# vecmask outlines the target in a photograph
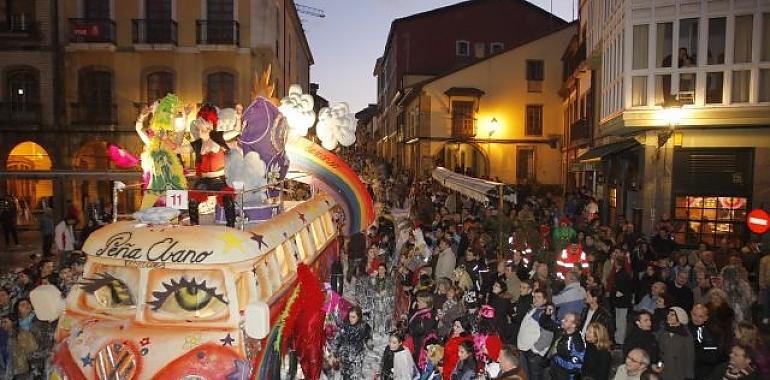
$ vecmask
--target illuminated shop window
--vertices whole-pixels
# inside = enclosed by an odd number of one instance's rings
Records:
[[[675,223],[675,239],[678,244],[695,245],[701,241],[713,246],[718,245],[723,238],[738,245],[745,233],[745,221],[748,204],[747,198],[741,197],[693,196],[676,196]]]

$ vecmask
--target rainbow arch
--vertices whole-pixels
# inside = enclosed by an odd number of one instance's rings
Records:
[[[331,195],[343,209],[347,218],[347,234],[363,231],[374,222],[375,216],[373,201],[366,187],[355,172],[340,157],[305,138],[300,137],[292,139],[286,146],[286,150],[290,163],[289,169],[295,171],[301,171],[309,173],[310,177],[296,178],[301,182],[317,186]]]

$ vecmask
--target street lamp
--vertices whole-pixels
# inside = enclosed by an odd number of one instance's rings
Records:
[[[174,121],[175,123],[175,130],[178,132],[184,131],[186,129],[185,122],[185,118],[182,112],[178,112],[176,116]]]
[[[683,114],[682,103],[677,100],[672,100],[670,101],[666,101],[663,105],[663,109],[661,113],[662,120],[666,122],[668,126],[668,130],[664,131],[658,133],[658,148],[663,147],[674,133],[676,127],[680,122]]]
[[[493,135],[496,131],[498,126],[498,120],[494,117],[493,117],[490,122],[488,132],[487,146],[488,156],[488,175],[491,179],[491,144],[490,146],[492,134]]]

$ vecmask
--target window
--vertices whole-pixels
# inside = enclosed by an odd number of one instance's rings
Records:
[[[648,43],[649,25],[635,25],[633,31],[633,58],[632,69],[646,69],[648,66],[648,49],[649,41]]]
[[[207,0],[206,5],[207,16],[207,20],[228,21],[232,21],[234,14],[233,0]]]
[[[688,18],[679,20],[679,42],[678,63],[678,67],[688,67],[697,65],[698,31],[698,18]]]
[[[707,64],[723,64],[725,57],[725,44],[726,22],[726,18],[722,17],[720,18],[710,18],[708,21],[708,41]]]
[[[751,62],[752,48],[752,41],[753,15],[745,15],[743,16],[737,16],[735,19],[734,50],[734,63],[742,63]]]
[[[543,132],[543,105],[526,105],[526,111],[525,134],[527,136],[542,136]]]
[[[456,41],[456,56],[466,57],[470,55],[470,43],[467,41],[463,40],[460,40]]]
[[[693,104],[695,101],[696,75],[695,73],[680,73],[679,89],[678,100],[685,104]]]
[[[761,50],[760,57],[760,61],[770,61],[770,13],[763,13],[762,18],[762,23],[760,37],[761,38],[760,45]]]
[[[534,149],[530,147],[517,147],[516,154],[516,178],[518,184],[530,183],[535,180]]]
[[[231,107],[235,102],[235,75],[225,72],[217,72],[208,75],[207,80],[207,85],[206,102],[221,107]]]
[[[730,241],[737,242],[746,235],[744,228],[748,202],[745,197],[727,197],[683,195],[676,197],[675,203],[676,207],[674,221],[676,225],[683,225],[675,233],[675,240],[681,244],[694,245],[701,241],[713,246],[719,243],[722,238],[726,238]]]
[[[723,103],[723,80],[724,76],[723,72],[708,72],[706,79],[706,104],[719,104]]]
[[[30,30],[33,24],[35,17],[35,2],[20,0],[11,0],[4,3],[1,7],[5,6],[5,19],[2,21],[7,21],[7,30],[14,32],[25,32]]]
[[[490,45],[490,54],[495,54],[500,52],[504,50],[504,44],[501,42],[492,42]]]
[[[671,93],[671,75],[655,75],[655,105],[661,105],[674,99]]]
[[[740,71],[733,71],[731,98],[732,103],[744,103],[749,101],[750,81],[750,70],[742,70]]]
[[[632,107],[641,106],[647,106],[647,76],[634,76],[632,79]]]
[[[526,60],[526,79],[529,81],[544,81],[544,60]]]
[[[147,101],[151,102],[162,98],[169,93],[174,92],[174,74],[167,71],[159,71],[151,73],[147,76]]]
[[[30,68],[22,68],[8,72],[6,79],[6,99],[9,101],[12,111],[33,111],[34,106],[39,102],[39,80],[37,71]]]
[[[657,41],[656,46],[656,67],[671,67],[672,53],[673,24],[670,22],[665,23],[658,23],[656,37]]]
[[[84,69],[80,71],[78,81],[78,94],[79,104],[76,111],[75,118],[79,121],[84,121],[97,123],[113,121],[113,97],[112,93],[113,77],[111,72],[91,69]]]
[[[172,17],[172,0],[145,0],[145,14],[147,19],[154,20],[170,20]]]
[[[770,102],[770,69],[759,69],[759,87],[758,102]]]
[[[475,128],[474,109],[475,103],[472,101],[452,101],[452,134],[455,136],[475,136]]]
[[[111,18],[109,4],[110,6],[110,0],[85,0],[83,6],[84,6],[83,11],[84,11],[83,16],[84,18],[103,19],[107,19]]]

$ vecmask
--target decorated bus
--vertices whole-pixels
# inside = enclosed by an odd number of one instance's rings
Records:
[[[343,102],[314,113],[312,97],[294,85],[279,105],[267,84],[246,109],[221,109],[204,104],[188,124],[192,109],[171,94],[141,111],[135,128],[145,147],[139,156],[111,144],[109,154],[119,168],[142,167],[142,207],[129,218],[125,204],[121,210],[116,199],[125,186],[117,181],[114,191],[115,222],[93,232],[81,248],[87,258],[83,277],[62,302],[51,286],[42,286],[30,296],[40,319],[59,321],[49,379],[150,380],[280,379],[301,370],[306,379],[318,379],[323,358],[325,295],[321,283],[329,280],[331,266],[339,253],[339,236],[363,231],[374,221],[374,207],[366,188],[350,167],[332,152],[338,145],[349,146],[355,141],[355,121]],[[311,188],[310,196],[290,202],[284,199],[288,181],[302,182]],[[180,156],[194,154],[194,167],[185,168]],[[320,146],[304,137],[314,125]]]

